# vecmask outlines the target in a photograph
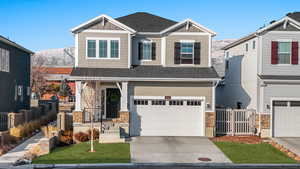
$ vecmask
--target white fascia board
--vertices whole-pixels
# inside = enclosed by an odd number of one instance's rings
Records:
[[[185,19],[187,20],[184,20],[180,22],[165,29],[160,32],[162,34],[167,32],[180,26],[188,22],[193,24],[194,25],[198,28],[205,31],[206,32],[213,35],[214,36],[217,34],[213,31],[194,21],[190,19]]]
[[[125,34],[130,33],[128,31],[120,30],[100,30],[86,29],[88,30],[84,30],[81,32],[94,33],[112,33]]]
[[[100,18],[105,18],[109,20],[116,25],[132,33],[133,33],[137,32],[133,29],[129,27],[118,21],[107,15],[103,14],[101,15],[96,17],[81,24],[71,29],[72,34],[73,33],[79,29],[98,20],[102,19]]]
[[[265,27],[261,29],[257,30],[257,33],[260,33],[273,27],[284,22],[289,21],[291,22],[291,24],[299,29],[300,29],[300,23],[297,21],[287,16],[283,18]]]
[[[186,81],[193,82],[215,82],[220,80],[220,78],[146,78],[140,77],[142,78],[120,77],[88,77],[76,76],[72,76],[71,75],[70,80],[92,80],[109,81],[175,81],[173,82],[181,81],[188,82]]]

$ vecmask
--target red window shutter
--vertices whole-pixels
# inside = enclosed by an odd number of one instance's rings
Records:
[[[292,64],[298,64],[298,42],[292,42]]]
[[[278,64],[278,42],[276,41],[272,41],[271,46],[271,64]]]

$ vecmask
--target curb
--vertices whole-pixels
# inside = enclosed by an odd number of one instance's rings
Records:
[[[294,168],[300,168],[300,164],[241,164],[221,163],[104,163],[102,164],[34,164],[19,166],[13,167],[16,168],[33,168],[37,169],[50,168],[76,168],[97,167],[125,167],[129,168],[140,167],[145,167],[149,166],[156,167],[195,167],[216,168],[221,168],[219,167],[226,168],[270,168],[274,167],[279,168],[287,168],[285,167]]]

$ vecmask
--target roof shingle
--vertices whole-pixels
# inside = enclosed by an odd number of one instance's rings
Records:
[[[159,32],[177,23],[176,21],[171,20],[154,15],[149,13],[142,12],[139,12],[135,13],[117,18],[114,18],[118,21],[135,30],[138,32]]]
[[[114,77],[145,78],[220,78],[214,68],[210,67],[172,67],[152,66],[137,66],[131,69],[123,68],[74,68],[71,74],[71,76],[91,77]]]

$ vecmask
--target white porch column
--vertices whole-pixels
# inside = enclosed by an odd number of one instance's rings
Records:
[[[75,103],[75,111],[82,111],[81,106],[81,98],[82,82],[80,81],[76,81],[75,84],[76,89],[75,90],[75,98],[76,102]]]
[[[128,82],[122,82],[121,95],[121,110],[119,111],[128,111],[128,104],[127,106],[128,100]]]

